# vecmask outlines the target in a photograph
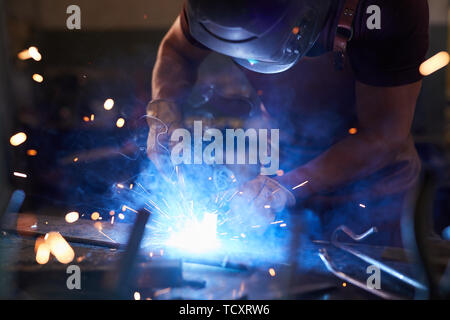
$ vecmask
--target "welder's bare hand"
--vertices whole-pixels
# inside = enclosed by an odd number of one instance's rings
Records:
[[[283,210],[284,208],[295,205],[296,200],[292,193],[273,179],[261,175],[256,178],[244,184],[231,200],[230,205],[231,212],[241,212],[243,215],[248,213],[249,216],[244,219],[249,219],[249,222],[256,225],[265,226],[269,225],[274,219],[275,213]]]
[[[160,172],[164,173],[168,171],[168,166],[170,166],[170,148],[171,150],[170,136],[174,130],[181,127],[181,113],[177,106],[174,102],[167,100],[152,100],[147,107],[147,117],[146,117],[149,128],[149,132],[147,142],[147,154],[149,158]]]

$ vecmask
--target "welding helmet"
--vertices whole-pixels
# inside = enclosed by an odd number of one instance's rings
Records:
[[[269,74],[283,72],[294,65],[312,48],[324,26],[331,6],[331,0],[187,0],[186,13],[191,35],[199,42],[212,50],[231,57],[240,65],[252,71]]]

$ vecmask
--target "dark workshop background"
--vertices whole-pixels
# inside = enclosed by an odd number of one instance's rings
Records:
[[[1,146],[8,154],[8,178],[11,185],[26,190],[27,198],[22,210],[63,215],[69,210],[98,210],[96,202],[115,182],[127,179],[138,173],[145,163],[145,147],[146,123],[141,117],[151,96],[150,88],[151,74],[159,43],[181,9],[182,0],[94,0],[67,1],[63,0],[5,0],[5,8],[7,48],[5,52],[9,65],[7,86],[9,94],[8,106],[1,106],[2,125],[8,131]],[[446,68],[426,77],[417,109],[413,132],[424,164],[439,173],[440,180],[435,202],[435,230],[439,233],[450,224],[450,103],[450,74]],[[251,96],[251,89],[233,65],[222,57],[212,56],[206,63],[199,81],[212,82],[226,91]],[[449,51],[449,4],[447,0],[429,0],[431,17],[429,57],[441,51]],[[81,30],[67,30],[66,25],[66,7],[76,3],[81,9]],[[31,46],[37,47],[42,55],[42,61],[18,60],[18,53]],[[13,149],[8,142],[10,135],[20,131],[27,132],[27,142]],[[114,109],[107,111],[102,106],[107,98],[115,99]],[[86,161],[75,161],[80,153],[87,150],[92,151]],[[29,178],[23,179],[12,175],[13,171],[26,172]],[[41,74],[45,80],[40,83],[32,80],[33,74]],[[120,117],[126,121],[121,129],[115,124]],[[37,150],[33,157],[28,150]]]

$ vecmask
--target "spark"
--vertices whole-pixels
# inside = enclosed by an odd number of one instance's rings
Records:
[[[48,232],[45,237],[45,242],[50,246],[50,251],[60,263],[67,264],[73,261],[75,254],[72,248],[69,244],[59,232]]]
[[[295,190],[301,187],[302,187],[308,183],[310,182],[308,180],[292,188],[292,190]]]
[[[284,228],[285,227],[288,225],[285,223],[281,224],[280,223],[280,227]]]
[[[91,215],[91,219],[95,221],[99,219],[100,218],[100,214],[97,212],[93,212]]]
[[[119,219],[123,220],[125,217],[123,213],[121,213],[118,215]]]
[[[31,58],[36,61],[41,61],[42,57],[42,56],[39,52],[38,48],[37,48],[33,46],[18,53],[18,55],[17,55],[20,60],[27,60]]]
[[[122,206],[122,211],[126,212],[124,211],[129,210],[135,213],[138,213],[138,211],[129,207],[125,205]]]
[[[67,213],[65,217],[65,221],[68,223],[72,223],[76,222],[79,218],[79,213],[77,212],[71,212]]]
[[[450,56],[448,52],[444,51],[442,51],[422,63],[419,69],[420,73],[424,76],[428,76],[441,69],[448,65],[450,61]]]
[[[166,294],[170,292],[171,290],[170,286],[169,288],[162,289],[157,291],[154,293],[154,297],[158,297],[158,296]]]
[[[27,136],[24,132],[21,132],[17,133],[10,138],[10,144],[13,146],[18,146],[25,142],[27,140]]]
[[[33,74],[32,78],[35,82],[40,83],[42,83],[44,80],[43,76],[39,74],[35,73],[36,74]]]
[[[353,135],[357,134],[358,131],[357,128],[350,128],[349,130],[349,134]]]
[[[346,287],[347,285],[346,281],[345,283],[344,281],[342,284],[342,287]]]
[[[33,46],[28,49],[28,50],[30,57],[34,59],[36,61],[40,61],[42,58],[41,54],[39,52],[38,48],[37,48]]]
[[[275,277],[276,275],[275,269],[274,268],[270,268],[269,271],[270,276]]]
[[[365,208],[366,208],[366,205],[365,205],[361,203],[362,204],[359,204],[360,207]]]
[[[93,114],[91,114],[90,119],[90,121],[94,121],[95,117],[95,115]]]
[[[37,151],[33,149],[29,149],[28,151],[27,149],[27,155],[30,156],[35,156],[37,155]]]
[[[125,124],[125,120],[122,118],[118,118],[116,122],[116,126],[119,128],[122,128]]]
[[[27,178],[27,175],[23,173],[18,172],[14,172],[13,175],[17,177],[26,178]]]
[[[78,162],[79,158],[77,157],[76,156],[73,160],[73,162]]]
[[[104,105],[104,109],[109,111],[110,110],[114,107],[114,100],[110,98],[109,98],[105,100]]]
[[[276,221],[270,223],[272,224],[280,224],[284,222],[283,220],[280,220]]]
[[[108,239],[113,242],[117,242],[115,240],[110,237],[101,230],[97,229],[99,233],[106,237]]]
[[[141,300],[141,296],[139,292],[135,292],[134,295],[134,300]]]
[[[36,261],[37,263],[42,265],[47,263],[49,261],[50,255],[50,249],[47,243],[41,243],[38,247],[36,253]]]
[[[118,183],[118,184],[115,185],[119,188],[122,189],[124,188],[123,184]]]

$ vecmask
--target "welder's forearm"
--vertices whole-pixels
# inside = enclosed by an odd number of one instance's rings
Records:
[[[301,198],[307,198],[317,193],[336,190],[339,187],[367,176],[386,166],[392,159],[393,152],[397,146],[390,142],[370,134],[359,133],[358,135],[348,137],[335,145],[318,157],[305,165],[280,177],[276,178],[279,182],[293,192],[296,197]]]
[[[193,85],[195,83],[196,75],[196,71],[195,66],[190,65],[175,51],[166,45],[162,44],[158,56],[153,72],[152,83],[152,99],[162,99],[175,100],[182,99]]]
[[[209,53],[209,51],[196,47],[189,42],[184,35],[181,27],[180,20],[178,17],[159,46],[157,58],[153,71],[152,80],[152,99],[181,100],[186,96],[196,80],[197,74],[197,69],[199,65]]]

